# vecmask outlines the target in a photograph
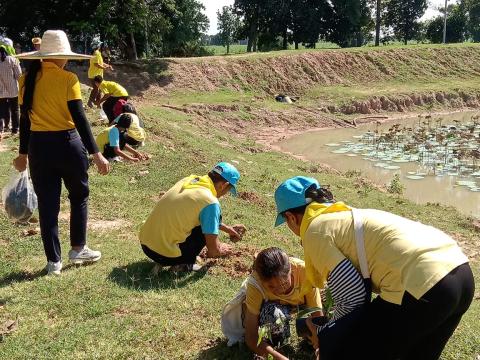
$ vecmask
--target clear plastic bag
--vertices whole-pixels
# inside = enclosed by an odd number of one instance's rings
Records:
[[[107,120],[108,118],[106,114],[103,109],[100,109],[99,111],[99,115],[102,120]]]
[[[28,174],[28,169],[20,173],[14,173],[7,184],[2,191],[2,200],[7,214],[10,219],[23,223],[28,221],[32,216],[38,205],[37,197],[34,191],[33,186]]]

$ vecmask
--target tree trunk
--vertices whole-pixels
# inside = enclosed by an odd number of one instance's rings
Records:
[[[230,43],[227,43],[227,56],[229,53],[230,47]]]
[[[283,32],[283,42],[282,46],[283,50],[287,50],[288,48],[288,36],[287,29],[286,26]]]
[[[295,41],[295,49],[298,50],[299,48],[299,42],[297,41]]]
[[[130,42],[129,47],[130,47],[129,52],[129,59],[132,60],[136,60],[138,59],[136,47],[136,44],[133,32],[130,32],[129,37]]]
[[[379,46],[380,38],[381,18],[381,0],[376,0],[376,29],[375,46]]]

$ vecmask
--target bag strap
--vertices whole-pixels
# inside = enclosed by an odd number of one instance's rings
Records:
[[[268,300],[263,288],[257,281],[253,276],[249,276],[247,279],[247,284],[251,284],[253,286],[261,293],[264,300]]]
[[[368,267],[367,259],[366,255],[364,239],[364,226],[363,219],[360,212],[356,209],[352,208],[352,214],[354,225],[355,240],[356,244],[357,254],[362,275],[364,279],[370,279],[370,275]]]

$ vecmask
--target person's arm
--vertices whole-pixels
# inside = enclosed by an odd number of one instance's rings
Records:
[[[313,287],[311,291],[305,295],[305,300],[307,308],[318,308],[322,309],[322,302],[320,292],[321,291],[317,288]],[[325,315],[322,313],[324,312],[319,310],[311,314],[312,317],[319,317]]]
[[[221,227],[221,209],[219,203],[213,203],[204,207],[201,211],[199,215],[199,219],[202,231],[205,237],[208,257],[217,257],[226,256],[231,253],[231,247],[228,245],[219,241],[218,237],[219,231]]]
[[[17,171],[22,172],[26,170],[28,162],[28,152],[30,132],[30,120],[28,114],[21,107],[20,114],[20,124],[19,129],[20,133],[19,135],[20,139],[19,150],[19,155],[15,158],[13,162],[14,166]]]
[[[134,162],[138,162],[139,160],[139,159],[129,155],[123,151],[121,150],[119,146],[115,146],[114,149],[114,153],[118,156],[122,157],[124,159]]]
[[[99,105],[105,101],[110,97],[111,97],[111,94],[104,94],[102,98],[98,100],[97,105]]]
[[[19,81],[18,80],[20,77],[22,73],[21,66],[20,67],[20,62],[17,60],[15,60],[13,66],[13,73],[15,80]]]
[[[71,100],[67,102],[68,108],[76,128],[81,138],[83,143],[89,154],[93,155],[93,159],[99,173],[103,175],[107,174],[109,171],[109,164],[108,162],[99,151],[99,150],[95,141],[83,107],[82,101],[78,99],[79,100]]]
[[[113,67],[110,65],[106,63],[101,64],[97,63],[95,63],[94,66],[100,69],[106,70],[107,69],[113,70]]]
[[[259,316],[252,313],[246,307],[245,312],[245,318],[244,322],[245,328],[245,341],[250,350],[259,355],[265,357],[269,355],[273,356],[273,359],[283,360],[288,359],[279,352],[275,350],[272,346],[263,340],[258,345],[258,336],[259,320]]]
[[[136,159],[142,160],[146,160],[146,156],[140,152],[131,147],[130,145],[126,144],[125,145],[125,149],[129,152],[133,154]]]

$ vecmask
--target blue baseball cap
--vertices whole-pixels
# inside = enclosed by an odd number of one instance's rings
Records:
[[[235,196],[237,196],[237,190],[236,186],[240,178],[240,174],[238,170],[232,165],[226,162],[221,162],[216,165],[215,166],[212,171],[218,174],[224,178],[231,186],[231,188],[230,192]]]
[[[282,215],[282,213],[288,210],[303,206],[308,204],[313,200],[305,198],[305,193],[307,189],[314,185],[319,189],[320,185],[316,179],[302,176],[298,176],[289,179],[282,183],[275,191],[275,200],[277,208],[277,217],[275,223],[275,227],[284,223],[285,219]]]

